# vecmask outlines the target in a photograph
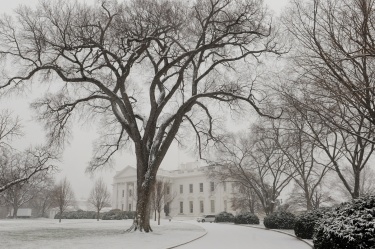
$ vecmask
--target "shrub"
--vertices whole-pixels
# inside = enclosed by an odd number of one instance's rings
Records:
[[[259,224],[259,220],[258,216],[252,213],[248,212],[249,213],[240,214],[235,216],[234,221],[235,224]]]
[[[101,217],[101,219],[106,220],[115,220],[130,219],[134,219],[135,215],[135,211],[122,211],[118,209],[114,209],[102,214]]]
[[[296,218],[296,221],[294,227],[295,235],[300,238],[305,239],[312,239],[314,231],[314,228],[317,222],[320,218],[322,218],[324,213],[329,211],[329,209],[325,208],[321,208],[314,210],[305,212],[300,215]]]
[[[61,219],[95,219],[96,217],[96,212],[92,211],[85,211],[79,210],[77,211],[73,211],[63,212],[62,215],[59,214],[61,213],[57,213],[54,218],[57,219],[59,219],[61,217]]]
[[[103,213],[101,218],[104,220],[119,220],[123,219],[122,211],[120,210],[118,210],[114,209],[116,210],[111,210],[107,212]]]
[[[375,200],[375,196],[370,196],[357,199],[350,202],[341,204],[340,206],[325,214],[323,219],[318,220],[313,239],[315,248],[320,249],[330,248],[331,249],[346,249],[375,248]]]
[[[216,215],[216,217],[215,221],[218,222],[234,222],[234,215],[230,213],[223,211],[225,212],[222,212]]]
[[[295,215],[289,212],[285,211],[279,211],[271,214],[265,217],[263,222],[266,228],[273,229],[293,229],[295,222],[296,218]]]

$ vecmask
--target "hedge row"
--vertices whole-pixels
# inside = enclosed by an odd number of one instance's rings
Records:
[[[115,220],[130,219],[134,219],[135,215],[135,211],[123,211],[116,209],[105,212],[100,213],[99,218],[103,220]],[[65,212],[61,215],[61,219],[96,219],[96,212],[94,211],[85,211],[79,210],[77,211],[71,211]],[[60,217],[60,213],[59,213],[55,215],[54,219],[59,219]]]

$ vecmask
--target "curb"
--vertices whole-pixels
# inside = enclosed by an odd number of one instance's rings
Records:
[[[311,247],[313,249],[314,249],[314,245],[310,242],[304,239],[302,239],[290,233],[282,231],[282,230],[269,229],[267,228],[259,227],[250,225],[242,224],[237,224],[241,226],[249,227],[253,228],[266,230],[280,233],[287,235],[288,235],[297,239],[305,243]]]
[[[208,233],[206,229],[204,229],[204,234],[199,236],[200,237],[197,237],[189,241],[179,244],[169,247],[165,248],[167,249],[171,249],[176,248],[183,245],[190,243],[199,239],[203,237]]]

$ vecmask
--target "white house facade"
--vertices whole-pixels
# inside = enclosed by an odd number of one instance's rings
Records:
[[[225,211],[237,214],[231,207],[231,199],[235,191],[234,187],[230,182],[218,183],[207,177],[207,172],[216,166],[207,166],[199,167],[194,163],[181,165],[178,170],[169,171],[160,169],[158,173],[157,177],[170,183],[168,190],[172,200],[164,204],[169,206],[169,215],[173,217],[196,217],[205,214],[216,214]],[[135,211],[136,197],[134,193],[136,193],[136,169],[128,165],[124,170],[117,172],[113,179],[113,184],[112,207],[126,211]]]

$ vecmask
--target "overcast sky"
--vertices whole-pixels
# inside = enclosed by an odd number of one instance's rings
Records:
[[[127,165],[134,165],[135,161],[135,156],[131,153],[122,153],[116,156],[116,161],[114,169],[108,169],[105,171],[97,172],[93,179],[85,173],[85,169],[91,156],[92,146],[92,142],[96,135],[95,124],[85,124],[83,125],[76,125],[73,130],[73,138],[70,143],[66,148],[60,166],[61,172],[56,175],[56,179],[66,176],[71,183],[76,195],[77,199],[83,198],[86,199],[92,186],[94,179],[100,176],[104,178],[111,191],[112,178],[116,170],[120,170]],[[43,143],[44,139],[44,134],[42,125],[34,121],[32,117],[33,113],[29,106],[35,97],[41,94],[38,90],[34,88],[20,96],[13,96],[0,100],[0,110],[6,108],[11,109],[13,112],[21,117],[26,135],[20,140],[16,141],[17,147],[24,148],[30,145],[35,145]],[[184,153],[183,151],[174,146],[168,153],[166,158],[161,166],[166,169],[176,169],[179,163],[182,163],[197,160],[194,155]],[[0,12],[11,13],[13,9],[22,4],[30,6],[37,4],[38,0],[0,0]],[[264,0],[271,10],[275,11],[278,15],[286,4],[289,0]],[[85,0],[85,2],[92,3],[97,0]]]

